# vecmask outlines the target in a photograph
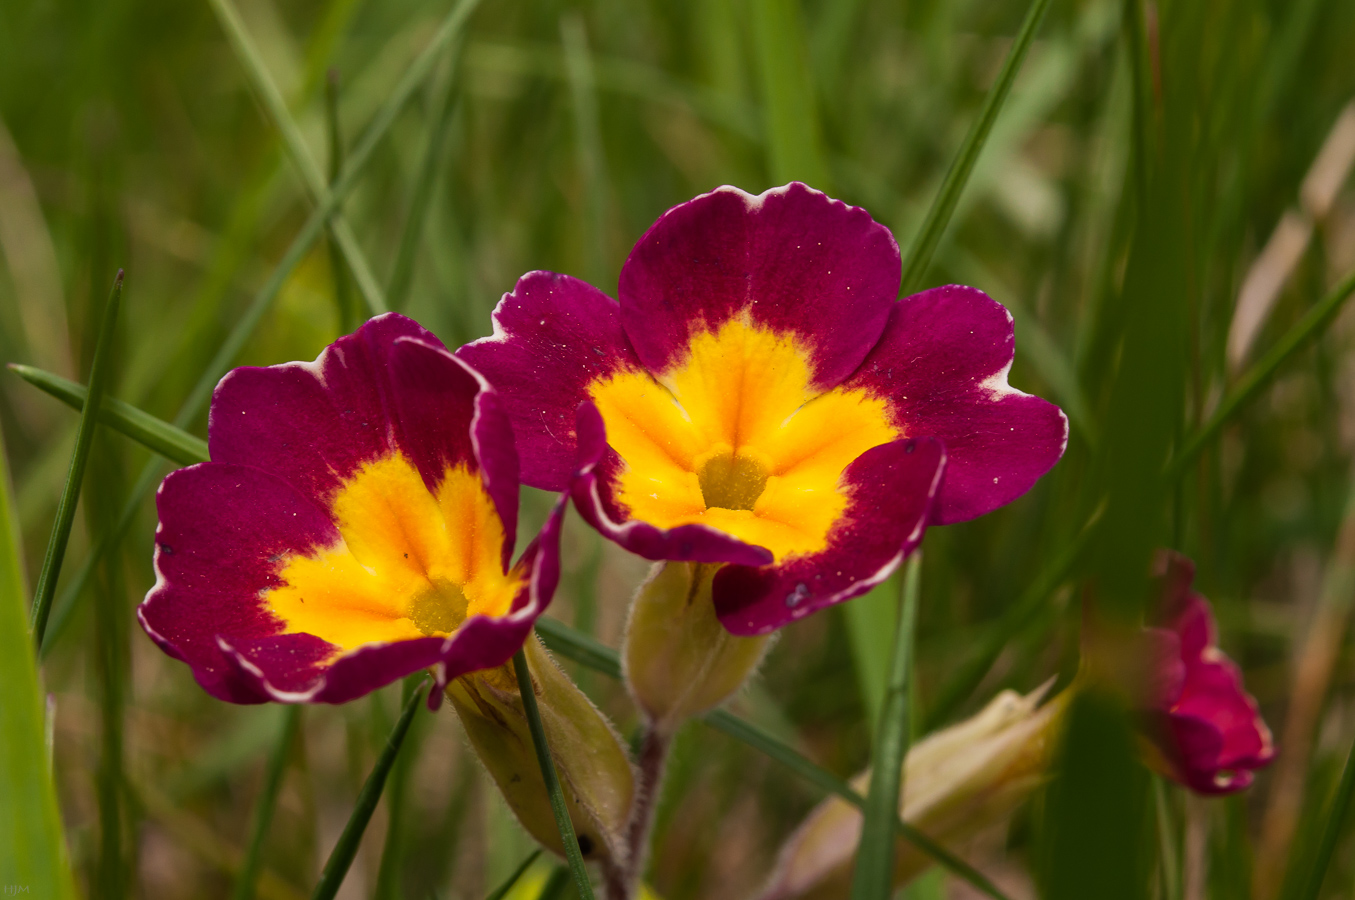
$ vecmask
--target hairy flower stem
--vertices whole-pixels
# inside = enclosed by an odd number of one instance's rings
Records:
[[[638,775],[633,809],[627,835],[628,850],[627,867],[620,884],[614,886],[608,879],[607,892],[608,900],[628,900],[638,894],[638,886],[644,875],[649,839],[660,794],[661,781],[673,735],[652,721],[646,720],[642,736],[638,762]]]

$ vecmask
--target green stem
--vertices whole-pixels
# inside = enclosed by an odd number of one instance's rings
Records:
[[[379,801],[389,774],[425,693],[425,686],[421,686],[409,698],[378,759],[361,790],[353,811],[323,870],[321,878],[312,895],[312,900],[332,900],[338,891],[356,854],[366,828]]]
[[[763,729],[722,709],[716,709],[700,717],[706,725],[743,743],[784,765],[808,782],[860,809],[865,805],[865,798],[851,787],[849,783],[816,764]],[[620,681],[622,676],[619,655],[616,651],[554,619],[543,617],[536,621],[536,630],[553,652]],[[1011,900],[1002,891],[981,873],[898,816],[894,826],[897,833],[955,875],[994,900]]]
[[[986,96],[977,118],[972,125],[931,206],[903,264],[902,291],[905,295],[919,290],[936,249],[946,229],[991,130],[1004,104],[1051,0],[1033,0],[995,82]]]
[[[260,869],[264,842],[267,836],[291,749],[300,726],[302,710],[301,705],[293,705],[287,708],[278,741],[268,761],[263,784],[254,810],[249,841],[245,856],[237,875],[232,894],[232,900],[251,900],[254,896],[255,882]]]
[[[523,705],[546,789],[549,796],[566,857],[581,900],[594,900],[591,884],[550,752],[539,712],[535,690],[523,651],[519,649],[513,657],[513,661]]]
[[[41,648],[61,567],[67,547],[98,418],[98,412],[106,390],[110,354],[122,294],[123,272],[119,269],[105,309],[90,373],[89,402],[82,413],[77,431],[76,444],[35,592],[30,627],[37,647]]]
[[[903,763],[911,740],[909,693],[920,577],[921,553],[916,551],[908,561],[903,581],[890,677],[883,705],[873,758],[869,792],[863,812],[864,819],[852,883],[851,900],[887,900],[892,895],[895,852],[894,821],[898,819],[903,783]]]

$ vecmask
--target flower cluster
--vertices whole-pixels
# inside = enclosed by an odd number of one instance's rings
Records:
[[[948,285],[898,300],[901,258],[893,236],[866,213],[797,183],[756,196],[725,187],[669,210],[637,243],[620,274],[618,300],[575,278],[541,271],[526,274],[493,312],[493,334],[451,352],[414,321],[390,313],[331,344],[314,363],[235,369],[216,388],[209,421],[210,462],[171,473],[158,493],[157,582],[138,611],[145,632],[215,696],[228,702],[343,702],[425,669],[462,719],[469,738],[526,828],[561,853],[510,659],[522,649],[582,848],[601,863],[621,897],[634,887],[667,742],[680,723],[733,695],[759,661],[772,631],[881,584],[922,541],[926,527],[970,520],[1020,497],[1063,456],[1069,427],[1058,407],[1007,384],[1015,350],[1012,316],[977,289]],[[1162,671],[1143,726],[1162,770],[1205,793],[1243,788],[1274,751],[1235,668],[1216,651],[1207,604],[1189,590],[1189,565],[1176,557],[1167,566],[1161,628],[1150,633]],[[637,767],[614,730],[531,636],[558,583],[560,526],[568,499],[592,528],[656,566],[631,606],[623,654],[627,682],[646,723]],[[1002,696],[980,716],[915,747],[903,813],[948,838],[1008,811],[1046,777],[1047,749],[1065,703]],[[788,846],[770,896],[795,896],[822,878],[840,878],[860,829],[856,812],[837,802],[814,814]],[[536,536],[515,562],[519,482],[563,495]],[[795,849],[807,846],[821,862],[807,868]]]

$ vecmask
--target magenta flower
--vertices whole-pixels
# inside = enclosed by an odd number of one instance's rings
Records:
[[[157,582],[137,611],[144,630],[170,655],[187,663],[205,690],[228,702],[345,702],[420,669],[431,669],[440,686],[466,672],[502,665],[521,646],[558,583],[559,507],[517,565],[509,569],[517,523],[518,465],[511,427],[495,393],[474,370],[447,352],[434,336],[407,318],[389,313],[330,345],[314,363],[235,369],[216,388],[209,420],[210,462],[170,473],[159,490],[155,562]],[[430,705],[442,697],[441,689],[430,692]]]
[[[942,287],[897,301],[901,261],[893,236],[866,213],[797,183],[755,197],[732,187],[721,188],[668,211],[639,241],[621,272],[618,303],[582,281],[544,271],[525,275],[494,311],[495,334],[457,351],[500,389],[520,445],[524,483],[547,490],[569,490],[584,517],[608,537],[645,558],[728,564],[715,577],[712,594],[720,620],[733,634],[764,634],[820,608],[860,594],[885,578],[920,541],[926,525],[965,521],[1019,497],[1060,458],[1066,443],[1067,420],[1055,406],[1007,386],[1014,345],[1011,315],[974,288]]]
[[[1245,789],[1253,782],[1253,770],[1267,765],[1276,754],[1270,731],[1261,717],[1255,700],[1244,690],[1241,672],[1217,647],[1214,619],[1207,599],[1191,589],[1195,567],[1187,557],[1164,551],[1157,560],[1162,588],[1157,619],[1161,627],[1149,628],[1155,663],[1152,694],[1147,712],[1148,734],[1160,756],[1160,767],[1172,778],[1203,794],[1223,794]]]

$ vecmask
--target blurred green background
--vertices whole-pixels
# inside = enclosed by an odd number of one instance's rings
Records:
[[[1257,358],[1355,264],[1355,5],[1343,0],[1054,0],[923,282],[975,284],[1011,308],[1018,324],[1013,385],[1059,402],[1074,423],[1066,459],[1025,498],[979,521],[930,531],[925,546],[914,725],[918,734],[975,710],[1001,686],[1028,690],[1077,666],[1079,602],[1091,588],[1138,603],[1134,578],[1114,580],[1159,542],[1192,555],[1220,621],[1222,647],[1239,662],[1281,744],[1281,760],[1245,795],[1206,802],[1159,783],[1144,816],[1138,896],[1272,899],[1294,884],[1355,731],[1355,669],[1346,627],[1355,586],[1355,318],[1343,314],[1234,419],[1175,482],[1132,498]],[[869,211],[908,248],[1027,11],[1013,0],[600,0],[578,4],[484,0],[373,150],[342,210],[385,298],[455,345],[489,333],[489,310],[522,272],[545,268],[582,276],[612,293],[628,248],[665,209],[725,182],[755,192],[798,178]],[[170,420],[315,206],[309,187],[208,0],[6,0],[0,7],[0,356],[85,381],[101,311],[117,268],[128,273],[110,394]],[[50,638],[43,671],[53,708],[56,779],[73,865],[88,897],[227,897],[282,709],[219,704],[144,638],[131,613],[150,585],[154,505],[148,500]],[[298,127],[315,175],[334,161],[324,98],[334,72],[339,148],[351,149],[452,6],[440,0],[238,0],[234,8]],[[401,803],[380,809],[341,897],[481,898],[530,851],[445,713],[418,719]],[[747,897],[767,874],[777,846],[819,795],[756,753],[695,724],[682,734],[667,782],[650,882],[667,899]],[[885,675],[896,585],[788,628],[738,709],[843,776],[865,767]],[[284,780],[258,896],[305,897],[399,708],[396,687],[345,707],[308,709]],[[8,373],[0,377],[0,417],[31,588],[75,442],[76,414]],[[309,359],[357,319],[360,287],[338,249],[322,239],[290,274],[235,364]],[[573,521],[566,536],[567,573],[551,613],[614,644],[643,566]],[[64,584],[115,520],[148,453],[107,430],[96,439]],[[1032,897],[1041,804],[977,839],[965,855],[1017,897]],[[1086,520],[1108,496],[1107,532],[1132,548],[1069,555]],[[591,672],[579,680],[626,732],[635,719],[620,687]],[[1355,833],[1343,833],[1325,895],[1352,896]],[[915,900],[973,896],[969,888],[934,874],[908,889]],[[528,522],[540,522],[548,498],[534,493]]]

